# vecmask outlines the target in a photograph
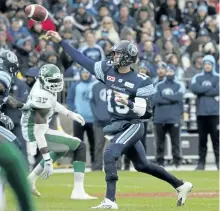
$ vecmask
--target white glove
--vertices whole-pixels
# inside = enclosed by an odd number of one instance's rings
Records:
[[[41,175],[43,179],[46,179],[53,174],[53,165],[52,160],[49,160],[44,162],[44,167],[43,171]]]
[[[79,114],[73,112],[69,112],[68,115],[69,117],[78,122],[83,126],[85,125],[85,121],[83,117]]]

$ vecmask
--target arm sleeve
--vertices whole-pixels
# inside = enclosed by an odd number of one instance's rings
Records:
[[[213,87],[205,93],[205,96],[211,96],[216,97],[214,96],[219,96],[219,81],[216,86]]]
[[[92,74],[94,75],[95,74],[94,70],[95,62],[84,55],[77,50],[73,47],[68,44],[64,41],[62,40],[60,43],[60,45],[67,54],[69,54],[69,55],[73,60],[74,61],[79,64],[86,69]]]
[[[134,112],[135,113],[137,113],[140,117],[148,119],[152,116],[152,106],[151,100],[152,102],[152,97],[155,93],[155,89],[153,85],[152,80],[148,77],[146,77],[142,82],[139,88],[137,89],[136,96],[134,99],[133,106],[130,101],[128,105]]]
[[[176,94],[175,92],[173,95],[165,95],[164,98],[169,99],[167,100],[171,100],[170,101],[175,103],[176,102],[182,102],[183,98],[183,94],[185,93],[185,88],[183,84],[179,84],[180,86]]]
[[[69,90],[68,91],[66,100],[67,106],[69,110],[73,111],[75,110],[74,106],[75,94],[76,84],[77,86],[78,82],[74,83],[73,82]]]
[[[155,88],[155,90],[156,94],[154,95],[152,99],[153,105],[166,105],[171,104],[170,100],[164,98],[161,94],[161,92],[159,84],[157,84]]]
[[[190,86],[191,91],[195,93],[196,94],[203,94],[209,90],[210,88],[211,87],[203,86],[198,82],[198,76],[200,75],[195,75],[192,79],[191,84],[191,88]]]

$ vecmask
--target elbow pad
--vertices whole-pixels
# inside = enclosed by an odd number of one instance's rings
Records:
[[[34,129],[34,134],[37,144],[40,150],[42,148],[47,147],[47,142],[45,136],[45,135],[49,128],[48,124],[35,124]]]

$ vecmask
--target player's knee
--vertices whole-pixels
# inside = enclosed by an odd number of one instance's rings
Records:
[[[137,164],[134,166],[137,171],[140,172],[145,172],[147,168],[147,165],[144,163],[139,163],[141,164]]]
[[[116,160],[117,159],[115,155],[112,155],[114,154],[110,151],[105,151],[104,154],[104,163],[105,165],[110,163],[114,163]]]
[[[80,161],[85,162],[86,160],[86,146],[84,142],[80,142],[79,146],[77,148],[74,152],[74,160],[76,161]]]
[[[86,144],[84,142],[80,142],[80,143],[76,150],[77,151],[81,153],[86,153]]]

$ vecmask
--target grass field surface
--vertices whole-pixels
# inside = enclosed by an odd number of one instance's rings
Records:
[[[191,211],[219,211],[219,188],[218,177],[219,175],[217,171],[201,172],[197,171],[191,172],[172,172],[181,179],[192,182],[194,186],[193,190],[188,199],[183,207],[176,207],[177,197],[175,190],[170,185],[151,176],[136,172],[131,172],[121,171],[119,174],[119,180],[117,186],[117,201],[120,211],[174,211],[178,210]],[[87,193],[99,197],[99,200],[81,201],[69,200],[73,185],[73,174],[56,174],[46,180],[39,179],[37,185],[38,190],[43,194],[40,198],[36,198],[37,211],[85,211],[90,210],[90,207],[98,205],[103,199],[105,192],[104,172],[93,172],[89,173],[86,173],[85,186]],[[7,206],[6,211],[17,211],[16,207],[16,203],[10,190],[7,187]]]

